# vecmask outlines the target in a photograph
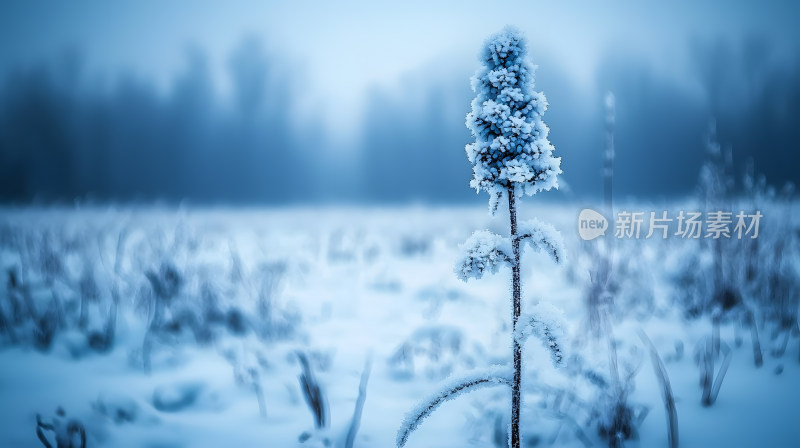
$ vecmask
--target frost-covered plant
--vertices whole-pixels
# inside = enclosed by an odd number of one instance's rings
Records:
[[[754,262],[757,258],[760,264],[758,239],[747,238],[704,238],[696,240],[690,244],[699,244],[699,250],[691,247],[679,268],[673,277],[676,284],[677,298],[683,307],[687,317],[696,318],[706,315],[711,317],[713,334],[718,335],[720,321],[734,321],[737,333],[737,345],[741,343],[738,336],[739,326],[750,328],[755,364],[758,368],[763,362],[753,304],[749,297],[760,293],[748,294],[755,280]],[[733,212],[735,204],[731,197],[731,192],[734,186],[733,165],[733,156],[730,148],[723,149],[717,138],[716,125],[712,120],[704,137],[706,160],[702,166],[699,179],[698,198],[701,207],[707,213],[722,211]],[[712,353],[702,349],[698,351],[699,363],[703,372],[711,371],[704,387],[704,397],[710,397],[713,380],[713,358],[719,356],[719,343],[714,341]],[[756,197],[762,197],[756,190],[754,179],[751,172],[744,180],[745,192],[755,200],[751,205],[756,206]],[[703,402],[709,405],[714,401],[704,398]],[[759,184],[766,186],[763,178]],[[718,341],[718,337],[711,339]]]
[[[613,237],[593,244],[582,244],[584,258],[588,265],[589,279],[584,296],[588,314],[588,336],[605,342],[609,369],[608,381],[600,372],[582,367],[579,355],[572,359],[573,364],[567,370],[576,369],[597,391],[597,398],[590,405],[589,423],[595,422],[598,433],[612,447],[624,446],[625,441],[637,437],[638,430],[649,409],[630,402],[629,397],[635,385],[634,380],[638,368],[624,363],[628,373],[621,375],[617,350],[618,344],[613,335],[614,317],[635,311],[650,313],[653,311],[652,282],[637,253],[630,252],[618,257],[614,255],[619,249]],[[603,178],[604,208],[607,216],[613,216],[613,194],[614,130],[616,122],[616,110],[614,93],[608,92],[604,99],[605,121],[605,138],[603,156]],[[665,371],[656,369],[660,379],[665,378]]]
[[[612,276],[613,262],[613,250],[614,238],[596,242],[599,244],[585,244],[581,245],[584,260],[588,260],[590,277],[585,299],[588,313],[588,321],[592,336],[599,337],[603,326],[601,320],[612,300],[619,286],[619,276]],[[613,216],[613,164],[615,155],[614,144],[614,129],[616,122],[615,95],[608,91],[603,101],[605,113],[605,133],[603,157],[603,188],[604,204],[606,216]]]
[[[584,297],[587,308],[590,333],[594,338],[599,338],[606,323],[600,322],[610,314],[621,317],[629,313],[650,314],[655,310],[652,273],[643,259],[641,251],[633,250],[625,250],[625,246],[620,246],[616,238],[607,238],[581,244],[581,257],[578,262],[572,264],[572,269],[584,269],[589,271],[589,280]],[[603,201],[604,215],[614,217],[613,202],[613,185],[615,150],[616,103],[614,92],[608,91],[603,98],[603,104],[605,131],[602,155]]]
[[[312,370],[307,356],[303,352],[298,352],[297,355],[302,367],[303,371],[299,378],[304,398],[313,415],[315,429],[319,430],[325,428],[329,423],[329,408],[326,396],[323,391],[321,385],[317,380]]]
[[[152,313],[149,324],[144,337],[142,349],[142,353],[144,369],[146,373],[150,372],[150,362],[153,339],[160,330],[162,325],[166,308],[171,300],[179,293],[184,282],[183,277],[172,262],[164,260],[157,271],[151,270],[147,271],[145,275],[149,281],[153,292]]]
[[[546,110],[548,103],[543,93],[534,91],[534,67],[528,59],[526,42],[521,33],[513,28],[508,28],[489,38],[480,55],[482,66],[472,79],[472,87],[476,94],[472,104],[472,111],[467,115],[466,124],[476,140],[466,146],[467,157],[473,165],[473,178],[469,185],[479,191],[484,189],[490,196],[490,210],[495,212],[502,196],[508,194],[511,203],[515,194],[532,195],[540,191],[558,187],[556,176],[561,173],[560,159],[552,156],[553,148],[548,139],[549,130],[541,118]]]
[[[720,309],[726,314],[739,311],[743,306],[741,288],[737,283],[739,276],[736,271],[742,264],[733,249],[744,242],[723,238],[700,238],[688,240],[693,247],[689,248],[688,255],[674,276],[678,289],[676,296],[685,310],[687,317],[696,318],[709,314],[716,309]],[[717,139],[715,124],[712,120],[704,137],[704,146],[706,158],[701,168],[698,181],[697,196],[700,210],[704,211],[707,217],[709,212],[731,211],[733,204],[728,197],[734,181],[731,175],[732,153],[729,147],[724,149]]]
[[[771,217],[777,214],[779,205],[783,212],[769,221],[769,232],[765,232],[756,239],[748,239],[744,257],[748,263],[746,272],[743,276],[748,282],[748,293],[754,300],[759,312],[759,317],[772,341],[773,356],[780,357],[784,355],[791,333],[797,334],[795,329],[798,324],[796,311],[800,305],[800,278],[798,274],[800,266],[796,257],[789,255],[796,253],[799,247],[798,234],[790,225],[794,199],[794,186],[790,183],[784,186],[779,194],[775,194],[762,176],[758,182],[754,182],[751,174],[745,184],[751,192],[753,210],[763,210],[765,199],[771,199],[776,207],[770,210]]]
[[[623,388],[613,388],[600,397],[599,412],[596,417],[598,433],[602,438],[608,440],[609,448],[619,448],[623,446],[626,440],[638,438],[638,429],[649,411],[646,407],[630,405],[628,398],[633,386],[633,373],[626,380]]]
[[[756,175],[752,162],[748,164],[742,183],[744,196],[737,206],[730,193],[735,181],[732,171],[732,153],[729,148],[724,150],[717,140],[715,126],[712,121],[705,142],[707,158],[700,175],[700,199],[706,211],[725,210],[733,212],[733,224],[738,225],[736,210],[747,210],[751,213],[760,213],[771,205],[782,205],[785,216],[773,216],[777,209],[770,210],[770,219],[762,224],[758,237],[703,239],[701,249],[709,253],[711,262],[699,269],[697,263],[687,262],[677,277],[688,316],[719,313],[718,319],[735,321],[737,333],[741,327],[749,327],[756,366],[763,365],[758,326],[762,326],[773,345],[772,353],[776,356],[783,355],[796,323],[794,311],[797,307],[800,289],[795,258],[786,256],[797,249],[797,236],[789,226],[794,187],[790,182],[777,194],[776,189],[768,185],[765,177]],[[742,340],[737,337],[737,346]],[[769,232],[762,226],[768,225]]]
[[[18,252],[19,261],[8,267],[4,274],[5,294],[0,304],[0,330],[12,344],[31,344],[39,350],[48,350],[60,335],[68,335],[73,324],[85,335],[86,341],[72,341],[99,351],[109,346],[113,338],[107,337],[109,331],[113,333],[113,321],[103,329],[89,327],[90,305],[99,307],[104,297],[103,285],[97,281],[96,263],[91,263],[86,253],[80,253],[87,249],[87,240],[81,235],[68,237],[62,232],[58,233],[42,230],[20,230],[15,231],[14,250]],[[70,257],[80,257],[84,259],[84,269],[79,278],[73,278],[69,266]]]
[[[37,304],[32,292],[30,283],[24,274],[26,270],[23,265],[18,279],[15,269],[8,270],[7,297],[10,307],[7,317],[3,317],[5,328],[9,341],[16,343],[23,341],[32,343],[35,348],[42,351],[47,351],[51,346],[57,331],[63,325],[64,317],[63,310],[57,294],[53,292],[50,300],[43,310]]]
[[[6,299],[8,304],[7,317],[9,325],[15,325],[24,319],[25,303],[22,297],[22,286],[20,283],[19,277],[15,268],[8,268],[6,272]]]
[[[251,390],[256,397],[258,403],[259,413],[262,419],[267,419],[267,413],[266,400],[265,398],[261,379],[260,366],[256,359],[252,356],[245,354],[241,360],[233,360],[234,364],[234,376],[237,383]]]
[[[79,327],[85,329],[88,325],[89,303],[96,303],[100,298],[100,292],[93,269],[89,261],[85,261],[84,270],[78,282],[78,290],[80,297],[80,304]]]
[[[49,424],[42,420],[40,415],[36,414],[36,431],[37,437],[45,448],[86,448],[86,432],[84,426],[80,421],[73,419],[66,419],[66,413],[60,406],[56,411],[56,415]],[[53,432],[56,446],[54,447],[45,434],[47,432]]]
[[[577,365],[570,368],[577,367],[583,371],[583,375],[597,390],[597,397],[592,407],[590,421],[595,421],[599,436],[608,441],[609,447],[614,448],[623,446],[626,440],[638,438],[638,429],[648,413],[648,408],[631,402],[629,398],[635,386],[635,377],[638,372],[640,363],[639,354],[635,347],[631,347],[627,355],[620,358],[618,352],[618,343],[614,336],[608,317],[605,312],[602,321],[603,328],[601,331],[606,339],[609,373],[608,377],[593,370],[587,370],[580,365],[584,363],[577,355],[573,362]]]
[[[183,279],[180,273],[173,263],[168,261],[164,261],[157,271],[151,270],[145,273],[145,274],[151,285],[156,296],[163,302],[167,302],[177,295],[183,283]]]
[[[734,185],[734,178],[732,174],[732,152],[730,148],[723,149],[716,136],[716,124],[712,122],[706,135],[705,147],[708,158],[701,170],[700,179],[700,195],[707,214],[711,212],[731,210],[730,192]],[[731,244],[739,242],[728,239],[718,238],[710,239],[711,251],[713,257],[712,288],[710,296],[711,302],[706,304],[704,311],[711,312],[720,307],[726,312],[734,308],[740,307],[742,303],[741,286],[738,281],[737,269],[742,265],[736,261],[742,261],[736,252],[737,245]]]
[[[111,302],[105,324],[102,331],[94,331],[89,334],[88,341],[90,346],[101,353],[113,349],[115,339],[117,315],[121,299],[121,279],[122,263],[125,252],[126,242],[128,234],[127,230],[123,229],[117,237],[113,267],[113,272],[111,284]]]
[[[49,306],[41,313],[34,318],[33,335],[34,346],[38,349],[44,351],[48,350],[51,346],[56,333],[58,329],[61,314],[57,298],[53,297],[50,302]]]
[[[679,444],[679,440],[678,419],[674,396],[667,372],[663,362],[655,347],[642,329],[639,334],[640,337],[650,352],[651,361],[662,392],[662,398],[665,408],[665,414],[667,417],[667,425],[670,448],[677,448]]]
[[[728,345],[720,341],[718,334],[715,333],[711,338],[705,338],[698,344],[695,354],[695,362],[700,370],[700,383],[702,390],[702,396],[701,401],[702,405],[707,407],[713,405],[717,398],[724,379],[731,361],[732,352]],[[722,363],[718,370],[715,367],[715,362],[721,355],[723,356]]]
[[[494,214],[503,196],[507,196],[510,216],[510,239],[484,230],[475,232],[462,247],[463,254],[455,269],[460,279],[479,278],[504,266],[512,267],[513,368],[510,377],[496,374],[473,375],[450,385],[407,417],[398,435],[397,446],[404,446],[409,434],[439,403],[475,386],[500,383],[510,385],[512,393],[509,444],[513,448],[520,448],[519,418],[521,402],[522,338],[530,333],[540,337],[553,354],[553,361],[559,363],[563,357],[551,315],[534,314],[520,322],[521,311],[520,248],[527,243],[535,249],[547,253],[558,263],[563,259],[563,243],[559,233],[551,226],[535,219],[519,224],[517,220],[517,198],[558,187],[557,175],[561,173],[560,158],[553,157],[553,147],[548,139],[549,129],[541,119],[548,105],[544,93],[534,91],[534,67],[528,59],[525,39],[517,29],[507,28],[488,39],[480,55],[482,66],[472,79],[472,88],[477,93],[465,122],[476,141],[466,146],[467,157],[473,165],[473,176],[470,185],[478,191],[486,191],[490,197],[490,212]]]
[[[63,253],[56,247],[55,238],[50,232],[46,232],[36,241],[28,241],[30,247],[31,259],[38,271],[47,286],[52,286],[55,281],[62,278],[65,274],[65,269],[63,257]]]
[[[615,157],[614,135],[616,120],[616,104],[614,92],[608,91],[604,97],[605,119],[605,141],[603,157],[604,199],[606,210],[611,216],[613,204],[613,164]]]
[[[257,314],[260,320],[259,334],[263,339],[279,339],[286,338],[292,335],[299,323],[299,316],[291,310],[279,307],[279,288],[287,269],[286,261],[277,261],[264,263],[260,265],[256,275],[260,281],[257,293]]]

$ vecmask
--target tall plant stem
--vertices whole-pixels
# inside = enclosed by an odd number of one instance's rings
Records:
[[[513,297],[512,326],[512,335],[516,334],[516,327],[521,311],[520,253],[520,244],[518,236],[515,194],[514,189],[512,186],[508,191],[509,209],[512,247],[513,251],[514,261],[512,268],[512,285]],[[511,448],[520,448],[520,432],[519,427],[521,400],[521,387],[522,359],[521,346],[518,340],[512,336],[513,344],[514,370],[512,388],[512,400],[510,442]]]

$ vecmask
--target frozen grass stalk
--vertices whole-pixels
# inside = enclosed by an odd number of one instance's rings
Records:
[[[305,432],[300,435],[299,440],[302,444],[312,438],[326,447],[339,448],[353,448],[360,425],[366,398],[367,386],[371,369],[371,357],[367,358],[360,380],[358,393],[352,417],[339,434],[331,430],[328,402],[323,389],[313,373],[310,362],[306,354],[302,352],[297,352],[297,356],[301,364],[303,371],[299,378],[303,396],[314,417],[315,432]]]
[[[527,243],[537,250],[547,253],[558,263],[563,257],[563,245],[560,234],[551,226],[534,219],[519,223],[517,212],[519,198],[558,187],[557,175],[561,173],[560,158],[553,157],[554,148],[548,140],[549,129],[541,119],[548,105],[543,93],[534,91],[534,67],[528,59],[525,39],[517,29],[507,28],[488,39],[479,56],[482,65],[472,79],[472,87],[476,95],[465,123],[476,140],[465,147],[467,156],[473,167],[473,177],[469,185],[478,192],[485,191],[490,195],[489,208],[493,215],[503,198],[507,196],[510,219],[510,239],[485,230],[475,232],[462,247],[463,253],[455,271],[461,279],[479,278],[488,272],[494,272],[501,266],[511,266],[512,275],[513,371],[511,375],[511,421],[509,435],[509,447],[521,447],[520,430],[522,359],[522,335],[528,333],[517,325],[532,326],[533,332],[553,354],[553,361],[559,363],[563,357],[553,324],[554,313],[535,314],[519,324],[522,308],[521,271],[521,245]],[[407,419],[398,436],[397,445],[404,446],[410,432],[440,403],[474,386],[501,382],[495,377],[479,375],[470,377],[466,382],[452,385],[435,395]]]
[[[363,407],[366,400],[366,391],[371,369],[371,359],[368,358],[361,376],[358,394],[352,418],[347,428],[345,439],[344,448],[352,448],[355,442],[355,439],[360,426],[360,423],[363,412]]]
[[[326,397],[322,390],[320,383],[317,381],[311,369],[308,358],[303,352],[298,352],[297,355],[302,367],[303,372],[299,378],[304,398],[314,418],[314,424],[316,429],[322,429],[329,425],[329,410]]]
[[[670,448],[678,448],[679,442],[678,419],[674,396],[666,369],[655,347],[643,330],[639,330],[639,335],[649,351],[653,368],[660,385],[667,418],[667,423]]]
[[[605,113],[605,146],[603,158],[604,197],[604,203],[606,210],[608,216],[613,216],[613,164],[615,156],[614,139],[614,132],[616,116],[615,111],[615,97],[613,92],[608,91],[604,99]]]
[[[719,340],[713,337],[711,338],[706,338],[699,344],[696,356],[696,362],[701,370],[700,384],[703,390],[701,401],[702,405],[706,407],[713,405],[717,398],[723,381],[731,361],[732,353],[727,344],[723,343],[720,344]],[[715,361],[721,354],[724,358],[718,372],[715,368]],[[714,375],[716,370],[716,379]]]
[[[745,324],[749,326],[751,335],[754,358],[754,363],[756,367],[761,367],[763,364],[763,356],[761,348],[755,316],[752,310],[746,310],[744,317]]]

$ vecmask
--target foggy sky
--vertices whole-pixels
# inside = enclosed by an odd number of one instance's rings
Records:
[[[476,55],[484,38],[509,23],[523,29],[530,41],[531,57],[539,66],[536,88],[547,93],[552,108],[543,118],[552,127],[551,139],[564,159],[565,179],[578,195],[593,195],[599,183],[599,155],[602,142],[601,97],[608,90],[616,91],[619,113],[617,179],[619,193],[645,196],[690,193],[702,158],[702,135],[712,117],[718,121],[720,140],[732,146],[740,164],[749,157],[775,184],[798,178],[790,167],[797,161],[800,54],[795,20],[800,9],[795,2],[703,1],[648,2],[610,1],[555,2],[405,2],[388,5],[371,2],[188,2],[75,2],[13,1],[0,3],[0,88],[0,101],[6,101],[5,128],[0,128],[0,154],[24,169],[25,194],[11,192],[6,180],[1,198],[15,200],[37,196],[38,180],[52,177],[53,156],[46,152],[21,163],[20,113],[13,108],[32,100],[20,95],[19,80],[37,72],[47,80],[27,86],[33,93],[71,91],[76,95],[73,110],[87,110],[84,124],[61,123],[48,129],[76,129],[37,145],[70,160],[70,151],[84,151],[82,160],[93,160],[93,167],[75,161],[75,172],[62,176],[71,188],[49,183],[43,198],[90,194],[108,198],[153,197],[235,200],[249,190],[278,190],[280,194],[246,194],[248,200],[271,200],[283,193],[285,163],[305,164],[315,183],[291,199],[467,200],[469,169],[462,147],[470,138],[462,123],[470,102],[469,77],[477,67]],[[125,87],[145,90],[156,115],[178,117],[187,124],[160,148],[178,160],[163,160],[163,174],[144,173],[117,186],[99,181],[101,171],[119,169],[131,155],[114,154],[105,162],[85,151],[136,151],[135,145],[64,137],[96,128],[104,110],[134,111],[136,106],[125,98]],[[232,177],[238,165],[265,165],[266,179],[253,168],[252,180],[233,188],[226,176],[215,172],[210,188],[191,185],[193,176],[215,165],[213,157],[204,162],[197,160],[198,147],[207,146],[206,154],[224,150],[231,138],[239,139],[241,150],[226,158]],[[445,165],[442,176],[420,173],[421,183],[405,189],[398,178],[390,183],[373,169],[407,163],[414,150]],[[247,79],[236,78],[232,60],[246,42],[260,47],[243,55],[262,58]],[[262,110],[246,118],[235,112],[246,96],[263,98]],[[27,114],[31,134],[41,134],[41,113]],[[202,119],[207,123],[208,138],[191,136]],[[278,158],[269,143],[279,142],[292,153]],[[129,132],[137,134],[167,125],[157,122]],[[267,125],[264,120],[278,115],[287,120],[279,126]],[[332,163],[341,175],[326,177]],[[52,111],[44,115],[59,122],[63,117]]]

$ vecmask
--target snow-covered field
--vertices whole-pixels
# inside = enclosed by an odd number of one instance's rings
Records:
[[[363,372],[367,369],[366,396],[354,447],[392,447],[404,416],[448,378],[511,360],[508,271],[465,284],[453,273],[460,245],[477,228],[507,234],[507,215],[489,216],[484,208],[404,207],[400,208],[170,209],[0,209],[0,266],[3,270],[0,366],[0,447],[37,447],[37,413],[43,422],[76,420],[85,429],[88,447],[322,447],[327,436],[339,448],[351,427]],[[525,446],[608,446],[597,430],[619,398],[609,360],[615,346],[620,383],[636,434],[625,446],[668,447],[667,419],[660,386],[640,329],[652,340],[665,367],[674,394],[681,447],[800,447],[800,367],[797,319],[775,326],[755,287],[740,292],[754,314],[763,350],[763,366],[755,367],[751,330],[730,314],[721,317],[720,343],[730,350],[730,363],[713,406],[703,406],[696,346],[714,331],[708,312],[689,320],[680,297],[705,291],[696,283],[712,274],[705,245],[678,239],[621,241],[617,248],[617,284],[609,333],[592,336],[587,301],[594,258],[589,243],[579,242],[576,221],[581,205],[523,202],[521,213],[554,224],[567,244],[567,261],[558,267],[544,255],[528,252],[522,260],[523,308],[547,300],[565,313],[565,367],[556,370],[541,343],[528,340],[524,353],[522,430]],[[501,386],[475,391],[445,403],[409,437],[407,447],[502,446],[510,392]],[[783,206],[771,205],[768,216],[785,216],[782,226],[764,224],[754,262],[764,277],[782,285],[785,305],[797,312],[797,222]],[[305,355],[329,406],[329,427],[317,431],[298,378],[303,372],[299,354]],[[776,258],[767,251],[780,240],[784,263],[770,272]],[[725,348],[715,357],[715,373],[723,363]],[[115,296],[119,308],[113,321]],[[60,406],[67,417],[55,415]]]

